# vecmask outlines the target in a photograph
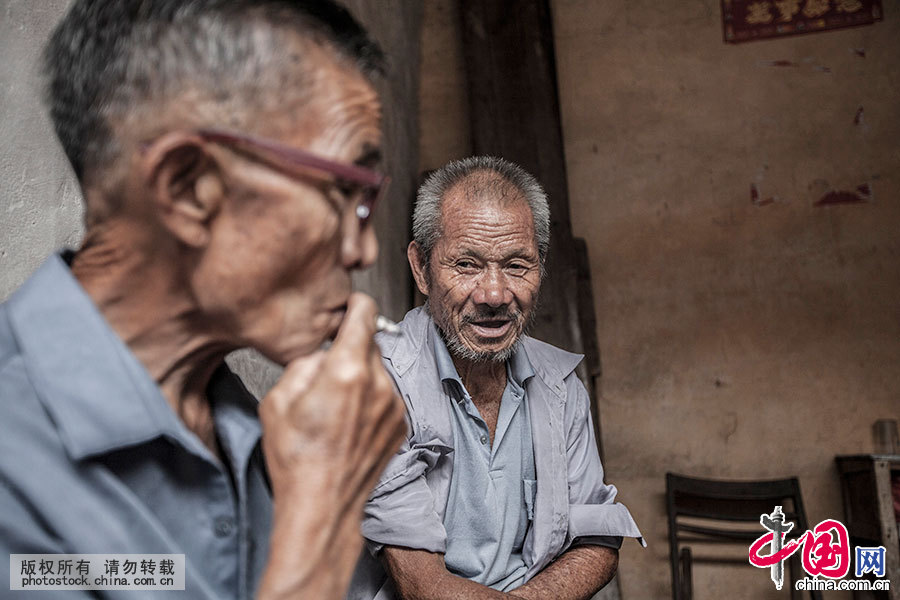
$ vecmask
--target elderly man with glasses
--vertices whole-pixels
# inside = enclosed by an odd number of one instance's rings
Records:
[[[371,299],[351,290],[350,272],[373,263],[378,247],[368,218],[388,181],[376,171],[380,155],[380,104],[369,77],[380,69],[381,52],[346,10],[327,1],[223,0],[76,0],[48,43],[45,54],[49,106],[54,125],[82,187],[86,209],[86,234],[79,250],[52,257],[0,308],[0,554],[184,554],[185,596],[193,599],[260,598],[341,598],[363,541],[359,531],[362,507],[378,474],[406,432],[402,409],[373,340],[377,312]],[[252,346],[287,370],[259,405],[223,363],[228,352]],[[0,589],[7,590],[17,574],[0,567]],[[132,598],[134,592],[106,590],[101,596]],[[66,597],[95,597],[91,591],[69,592]]]

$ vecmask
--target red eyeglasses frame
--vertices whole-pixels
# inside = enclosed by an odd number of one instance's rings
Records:
[[[361,166],[333,161],[294,147],[289,146],[273,140],[225,130],[210,128],[204,128],[193,131],[202,139],[248,152],[263,159],[288,175],[297,176],[308,176],[307,172],[298,170],[312,169],[324,172],[334,177],[336,182],[345,182],[359,187],[363,191],[355,211],[362,227],[368,222],[375,207],[385,194],[390,182],[389,176]]]

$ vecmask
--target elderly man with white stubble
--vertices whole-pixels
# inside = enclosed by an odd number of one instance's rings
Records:
[[[606,484],[593,433],[588,394],[574,372],[581,357],[525,335],[535,310],[549,244],[550,218],[547,197],[535,178],[516,165],[500,158],[474,157],[450,163],[432,173],[418,191],[408,258],[417,287],[427,298],[425,305],[409,312],[400,324],[402,335],[379,338],[385,363],[406,404],[411,430],[397,455],[389,462],[364,510],[363,533],[369,542],[351,583],[349,600],[518,598],[587,599],[609,582],[616,570],[622,537],[643,538],[626,507],[615,501],[616,487]]]

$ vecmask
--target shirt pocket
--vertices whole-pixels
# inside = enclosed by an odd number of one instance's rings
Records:
[[[523,479],[523,492],[527,518],[529,521],[533,521],[534,517],[534,508],[537,486],[537,481],[534,479]]]

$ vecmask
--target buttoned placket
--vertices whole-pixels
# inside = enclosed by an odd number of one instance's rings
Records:
[[[505,388],[501,401],[500,410],[492,444],[490,438],[489,429],[473,400],[461,382],[452,380],[456,384],[450,386],[453,391],[454,400],[464,408],[467,414],[471,417],[482,432],[479,439],[490,465],[496,455],[510,424],[521,404],[524,396],[524,391],[508,373],[509,394]],[[505,401],[510,400],[512,405]]]
[[[253,550],[250,546],[248,503],[248,490],[247,471],[251,458],[259,439],[259,432],[252,430],[237,419],[229,418],[229,414],[216,411],[215,415],[217,427],[220,433],[220,437],[223,459],[229,461],[233,487],[228,471],[223,471],[229,467],[220,463],[219,467],[228,484],[228,490],[231,504],[235,509],[237,515],[227,515],[219,517],[216,521],[216,535],[237,545],[236,550],[238,557],[238,587],[241,597],[250,598],[253,590],[250,589],[248,568],[250,563],[249,552]],[[235,410],[233,406],[227,410]]]

